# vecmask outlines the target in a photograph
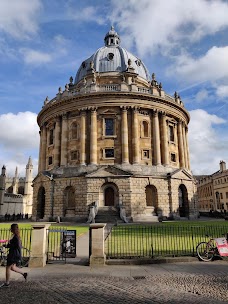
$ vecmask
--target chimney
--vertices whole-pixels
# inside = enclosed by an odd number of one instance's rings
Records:
[[[220,161],[220,172],[224,172],[226,169],[226,162],[222,161]]]

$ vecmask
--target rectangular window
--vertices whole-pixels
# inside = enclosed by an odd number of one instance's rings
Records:
[[[220,193],[220,198],[223,199],[223,193]]]
[[[150,155],[149,150],[143,150],[143,158],[145,159],[149,159],[150,157]]]
[[[77,160],[78,158],[78,151],[71,151],[71,160]]]
[[[226,192],[226,198],[228,198],[228,192]]]
[[[114,158],[114,149],[112,148],[108,148],[104,150],[105,154],[105,158]]]
[[[172,153],[171,154],[171,160],[172,162],[176,162],[176,154]]]
[[[114,128],[114,119],[112,118],[105,118],[105,135],[107,136],[111,136],[115,135]]]
[[[54,158],[50,157],[48,159],[48,164],[51,165],[52,165],[53,159]]]
[[[169,132],[169,141],[174,142],[174,127],[170,125],[169,126],[169,130],[168,128]]]

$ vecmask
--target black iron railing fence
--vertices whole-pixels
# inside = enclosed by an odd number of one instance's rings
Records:
[[[31,241],[32,229],[30,228],[20,228],[20,236],[22,244],[22,246],[28,249],[29,251],[31,248]],[[8,240],[12,238],[12,234],[9,228],[0,228],[0,240]]]
[[[107,259],[136,258],[143,258],[141,257],[149,258],[164,257],[187,256],[196,256],[196,247],[199,242],[208,240],[207,234],[212,237],[223,237],[228,231],[228,225],[220,226],[191,226],[193,227],[185,226],[141,225],[131,225],[124,226],[114,226],[111,231],[105,242],[105,251]]]

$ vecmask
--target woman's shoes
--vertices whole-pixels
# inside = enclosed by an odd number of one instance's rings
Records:
[[[4,283],[0,285],[0,288],[9,287],[9,283]]]
[[[27,281],[28,273],[24,273],[23,276],[25,280],[26,281]]]

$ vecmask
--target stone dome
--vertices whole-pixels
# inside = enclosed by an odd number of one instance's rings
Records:
[[[120,46],[120,37],[112,26],[111,29],[106,35],[104,39],[105,46],[98,49],[92,56],[87,59],[83,61],[76,74],[75,80],[75,84],[91,73],[91,64],[96,73],[115,72],[125,72],[130,65],[131,67],[138,76],[150,82],[150,76],[148,71],[146,67],[143,62],[139,58],[132,54],[124,48]]]

